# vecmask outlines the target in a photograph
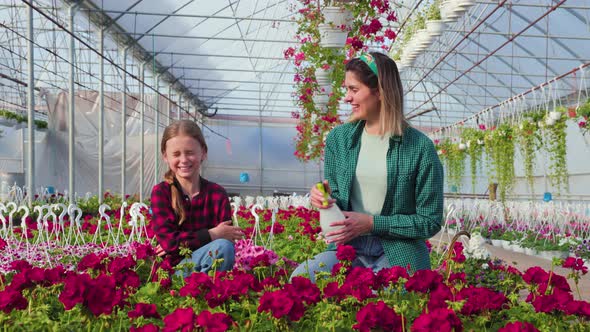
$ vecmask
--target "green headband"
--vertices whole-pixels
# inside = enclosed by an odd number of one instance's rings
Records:
[[[375,61],[373,56],[369,53],[362,53],[359,57],[360,61],[361,60],[368,65],[372,72],[377,76],[378,76],[378,70],[377,65]]]

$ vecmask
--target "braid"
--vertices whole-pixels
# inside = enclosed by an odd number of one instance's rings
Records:
[[[179,190],[175,183],[175,177],[174,173],[169,169],[164,176],[166,182],[170,185],[171,191],[171,197],[172,207],[177,217],[179,217],[179,226],[186,220],[186,215],[184,209],[182,205],[182,195]]]

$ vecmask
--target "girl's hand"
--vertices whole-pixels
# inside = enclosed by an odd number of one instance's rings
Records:
[[[233,242],[244,238],[244,234],[240,227],[234,226],[231,220],[229,220],[221,223],[213,228],[209,229],[209,233],[211,237],[212,241],[214,240],[223,238]]]
[[[330,199],[327,201],[327,205],[324,205],[325,200],[324,195],[315,185],[311,188],[310,193],[310,197],[312,206],[317,208],[320,209],[330,208],[336,201],[335,199]],[[328,193],[329,194],[331,194],[331,189],[329,185],[327,180],[323,180],[324,187]]]
[[[162,256],[166,255],[166,251],[161,247],[162,246],[158,244],[155,248],[155,252],[158,257],[162,257]]]
[[[326,238],[330,238],[329,242],[334,243],[339,245],[348,243],[356,237],[370,233],[373,228],[373,217],[374,216],[356,212],[343,211],[343,213],[346,217],[346,219],[341,221],[337,221],[330,224],[330,226],[344,226],[340,229],[326,234]]]

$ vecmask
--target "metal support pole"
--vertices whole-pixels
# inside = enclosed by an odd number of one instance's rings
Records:
[[[181,114],[182,102],[183,102],[182,98],[182,94],[179,93],[178,96],[178,101],[177,116],[177,120],[181,121]]]
[[[139,201],[143,203],[144,197],[144,189],[143,191],[144,183],[144,147],[145,143],[144,132],[144,124],[145,102],[145,63],[140,64],[140,100],[141,104],[140,111],[140,169],[140,176]]]
[[[98,198],[99,204],[103,204],[103,191],[104,185],[103,181],[104,173],[104,159],[103,161],[104,153],[104,101],[104,57],[100,55],[99,90],[99,108],[98,135]],[[99,51],[101,55],[104,53],[104,29],[100,27],[99,32]]]
[[[68,174],[69,178],[68,195],[69,204],[75,204],[75,169],[74,171],[75,163],[74,129],[75,109],[75,93],[74,89],[75,81],[75,39],[73,33],[75,29],[74,24],[74,17],[78,7],[76,4],[69,7],[69,27],[72,34],[70,34],[70,38],[69,53],[70,57],[69,96],[68,115],[69,119],[68,128]]]
[[[123,49],[122,59],[122,81],[123,85],[121,97],[122,99],[121,106],[122,104],[121,115],[121,152],[122,150],[121,159],[121,195],[122,201],[125,201],[126,190],[126,118],[127,100],[126,96],[127,88],[127,77],[126,73],[127,67],[127,60],[128,46]]]
[[[260,173],[260,195],[263,195],[263,148],[262,121],[262,99],[261,92],[259,92],[259,116],[258,120],[259,132],[259,151]],[[261,83],[258,87],[262,88]]]
[[[160,99],[159,92],[160,74],[157,74],[155,84],[155,103],[154,114],[155,112],[154,119],[155,119],[154,124],[155,129],[154,142],[154,164],[155,168],[154,173],[154,186],[158,183],[160,178],[159,175],[159,121],[160,123],[159,116],[159,101]]]
[[[171,119],[171,111],[173,103],[172,102],[172,87],[170,84],[168,87],[168,114],[166,122],[167,126],[170,125]]]
[[[34,59],[33,30],[34,32],[33,8],[29,4],[28,9],[28,23],[27,27],[28,47],[28,75],[27,98],[27,109],[28,123],[27,127],[28,131],[28,151],[27,174],[27,196],[28,206],[32,208],[34,193],[34,156],[35,158],[34,149],[34,111],[35,107],[34,86]]]

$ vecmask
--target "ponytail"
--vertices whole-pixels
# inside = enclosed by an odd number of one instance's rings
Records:
[[[176,184],[175,174],[169,169],[164,176],[166,182],[170,185],[171,191],[171,201],[173,210],[175,214],[179,219],[178,224],[182,225],[186,218],[186,214],[182,205],[182,195],[179,189]]]

